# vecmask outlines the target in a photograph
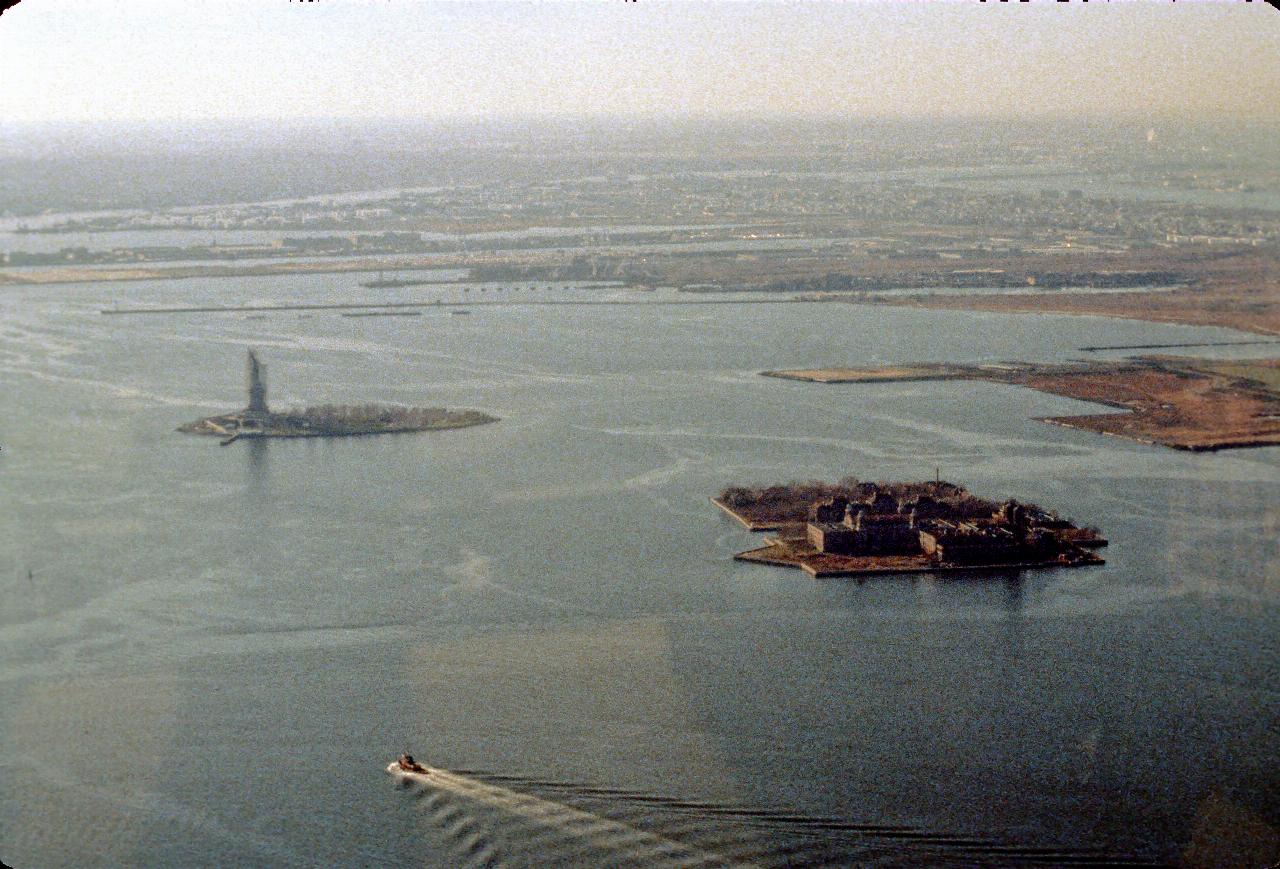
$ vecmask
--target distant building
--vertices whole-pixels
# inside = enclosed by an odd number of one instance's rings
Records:
[[[868,513],[876,515],[887,515],[899,513],[899,500],[889,492],[878,488],[871,497],[863,501],[860,509],[865,509]],[[851,514],[855,511],[850,509]]]
[[[947,516],[952,514],[952,507],[928,495],[920,495],[914,498],[908,499],[899,502],[899,512],[914,515],[917,521]]]
[[[1013,500],[1007,500],[993,515],[993,519],[1025,533],[1033,529],[1065,529],[1075,527],[1072,522],[1032,504],[1028,504]]]
[[[853,533],[853,552],[860,554],[914,554],[919,552],[919,535],[914,515],[896,512],[888,513],[873,513],[861,508],[855,515],[852,510],[846,515],[845,524]]]
[[[848,555],[898,554],[915,554],[919,552],[919,534],[914,513],[901,513],[898,500],[889,493],[878,490],[864,501],[850,503],[846,498],[838,496],[817,504],[810,511],[810,521],[806,529],[806,535],[811,545],[820,552]]]
[[[868,486],[857,501],[839,495],[816,503],[810,508],[806,536],[811,546],[821,553],[856,556],[897,555],[927,555],[934,561],[955,564],[996,564],[1024,560],[1028,555],[1049,553],[1058,545],[1053,530],[1073,525],[1033,505],[1010,500],[998,505],[974,497],[961,487],[937,482],[926,492],[899,497],[885,487]]]
[[[809,518],[814,524],[840,523],[844,520],[849,502],[847,497],[841,496],[834,496],[829,499],[815,503],[810,509]]]
[[[936,561],[943,561],[954,564],[993,564],[1018,561],[1025,556],[1027,549],[1022,539],[1008,528],[993,525],[981,526],[969,523],[951,523],[939,522],[933,524],[930,529],[919,533],[920,548]]]
[[[806,534],[810,544],[819,552],[842,554],[851,554],[856,551],[857,533],[843,523],[823,522],[810,522],[806,529]]]
[[[1006,571],[1038,566],[1074,566],[1103,563],[1090,549],[1108,544],[1095,528],[1083,528],[1033,504],[1010,499],[1001,503],[974,496],[965,489],[936,477],[933,481],[902,483],[858,483],[849,477],[834,486],[807,483],[750,490],[726,490],[719,503],[751,511],[752,520],[775,522],[780,534],[766,548],[738,554],[741,560],[797,566],[814,576],[853,576],[901,571],[990,570]],[[798,513],[808,518],[802,538],[793,523]]]

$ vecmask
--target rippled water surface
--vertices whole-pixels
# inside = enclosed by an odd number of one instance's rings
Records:
[[[933,383],[823,386],[758,378],[761,368],[935,360],[1072,359],[1082,346],[1229,340],[1239,333],[1087,318],[1017,317],[836,305],[477,309],[468,317],[342,318],[335,313],[108,317],[101,307],[338,298],[354,288],[350,277],[288,277],[5,290],[0,308],[0,858],[15,866],[152,865],[622,865],[697,852],[728,863],[918,865],[1103,859],[1172,860],[1219,824],[1275,821],[1280,590],[1280,450],[1192,455],[1045,425],[1031,417],[1085,412],[1091,405],[992,383]],[[825,582],[728,558],[758,541],[707,503],[724,485],[815,478],[924,479],[936,471],[987,496],[1025,498],[1102,528],[1111,541],[1105,567],[977,578]],[[354,439],[232,444],[174,433],[176,424],[243,404],[243,355],[252,345],[267,363],[273,404],[374,401],[480,407],[503,421],[462,431]],[[446,791],[397,787],[383,766],[403,749],[535,803],[528,813]]]

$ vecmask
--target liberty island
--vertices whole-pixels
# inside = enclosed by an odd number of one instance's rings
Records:
[[[416,408],[374,404],[356,405],[322,405],[278,412],[270,411],[266,399],[265,367],[251,348],[247,356],[247,380],[248,404],[244,410],[208,417],[179,426],[179,432],[223,437],[222,446],[243,438],[268,437],[335,437],[460,428],[495,422],[499,419],[476,410],[449,410],[442,408]]]

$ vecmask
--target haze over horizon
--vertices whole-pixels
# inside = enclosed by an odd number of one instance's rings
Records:
[[[0,17],[0,116],[12,123],[357,118],[402,120],[587,115],[612,116],[1028,117],[1063,116],[1264,120],[1280,119],[1280,19],[1262,3],[971,4],[602,2],[598,3],[387,3],[345,2],[264,4],[239,0],[193,7],[143,0],[121,9],[104,1],[70,5],[44,0],[26,0]]]

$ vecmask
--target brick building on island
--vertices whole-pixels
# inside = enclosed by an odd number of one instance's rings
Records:
[[[923,482],[867,483],[848,476],[833,484],[813,481],[754,488],[729,487],[713,502],[752,530],[776,532],[763,547],[735,554],[737,560],[802,569],[813,577],[860,576],[996,569],[1002,575],[1009,569],[1095,565],[1105,562],[1091,550],[1108,544],[1096,528],[1081,527],[1033,504],[1011,500],[1000,502],[979,498],[963,487],[937,479]]]
[[[1059,541],[1054,531],[1075,526],[1037,507],[1012,500],[999,504],[979,500],[957,486],[946,497],[936,498],[925,493],[901,498],[878,486],[872,492],[855,500],[841,494],[813,504],[805,530],[808,543],[819,553],[847,556],[923,556],[936,563],[963,564],[998,564],[1051,557]]]
[[[839,554],[914,554],[920,551],[919,531],[914,512],[902,513],[902,504],[888,492],[878,491],[869,498],[861,501],[852,501],[842,496],[837,496],[815,504],[811,510],[811,518],[806,528],[807,537],[817,551]]]

